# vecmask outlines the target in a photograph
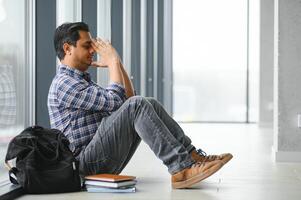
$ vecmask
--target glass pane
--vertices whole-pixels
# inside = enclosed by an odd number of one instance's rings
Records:
[[[57,9],[57,26],[61,25],[63,23],[68,22],[72,22],[81,21],[81,0],[58,0],[56,1]]]
[[[76,22],[81,21],[81,0],[56,0],[56,6],[57,11],[56,16],[56,21],[57,27],[62,24],[68,22]],[[57,66],[60,62],[58,58],[57,57]]]
[[[198,0],[174,0],[173,21],[173,96],[174,101],[173,110],[175,119],[181,121],[213,121],[244,122],[246,119],[246,79],[247,55],[247,0],[214,0],[210,1]]]
[[[25,0],[0,0],[0,26],[2,27],[0,33],[0,132],[1,156],[0,163],[4,163],[4,157],[6,153],[6,147],[11,138],[19,133],[24,129],[25,123],[25,100],[26,96],[25,79],[26,81],[25,72],[29,69],[25,62],[25,19],[26,21],[25,12]],[[3,171],[3,165],[0,164],[1,176]]]
[[[252,122],[256,122],[258,121],[259,107],[258,103],[259,99],[259,47],[260,37],[259,39],[260,31],[260,7],[259,5],[260,1],[258,0],[252,0],[254,1],[249,1],[249,36],[249,81],[250,79],[249,88],[249,121]]]

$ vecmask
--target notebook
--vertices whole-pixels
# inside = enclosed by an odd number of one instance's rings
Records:
[[[132,181],[136,179],[136,177],[134,176],[119,175],[113,174],[98,174],[94,175],[90,175],[85,177],[86,180],[102,181],[111,182],[115,182],[128,181]]]
[[[103,187],[118,188],[127,186],[131,186],[136,184],[136,180],[128,181],[113,182],[101,181],[89,180],[85,180],[85,185],[88,186],[99,186]]]
[[[93,192],[98,193],[96,192],[109,193],[131,193],[136,192],[136,188],[133,186],[134,187],[122,188],[117,189],[115,188],[110,188],[98,187],[94,187],[86,186],[87,192]]]

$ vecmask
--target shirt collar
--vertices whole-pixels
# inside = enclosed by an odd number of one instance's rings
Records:
[[[63,64],[60,64],[58,68],[58,73],[64,73],[69,75],[73,77],[76,77],[82,79],[82,78],[89,82],[91,79],[90,74],[87,72],[83,72],[79,70],[68,66]]]

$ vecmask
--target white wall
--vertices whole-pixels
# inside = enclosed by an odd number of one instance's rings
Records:
[[[275,110],[274,121],[274,155],[276,161],[297,161],[301,162],[301,128],[297,128],[297,114],[301,112],[301,91],[299,87],[301,84],[301,9],[301,0],[275,0],[275,47],[274,64],[275,62],[274,81],[275,86],[274,95]]]

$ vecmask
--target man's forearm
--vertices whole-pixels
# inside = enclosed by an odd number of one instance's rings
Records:
[[[128,98],[135,95],[134,90],[133,84],[132,84],[131,80],[130,80],[128,75],[124,68],[123,64],[120,61],[120,67],[123,77],[123,81],[126,93],[126,97]]]
[[[119,64],[118,60],[117,62],[113,62],[109,67],[108,65],[109,73],[109,78],[110,82],[113,82],[121,84],[125,86],[124,84],[123,77],[123,73],[120,65]]]

